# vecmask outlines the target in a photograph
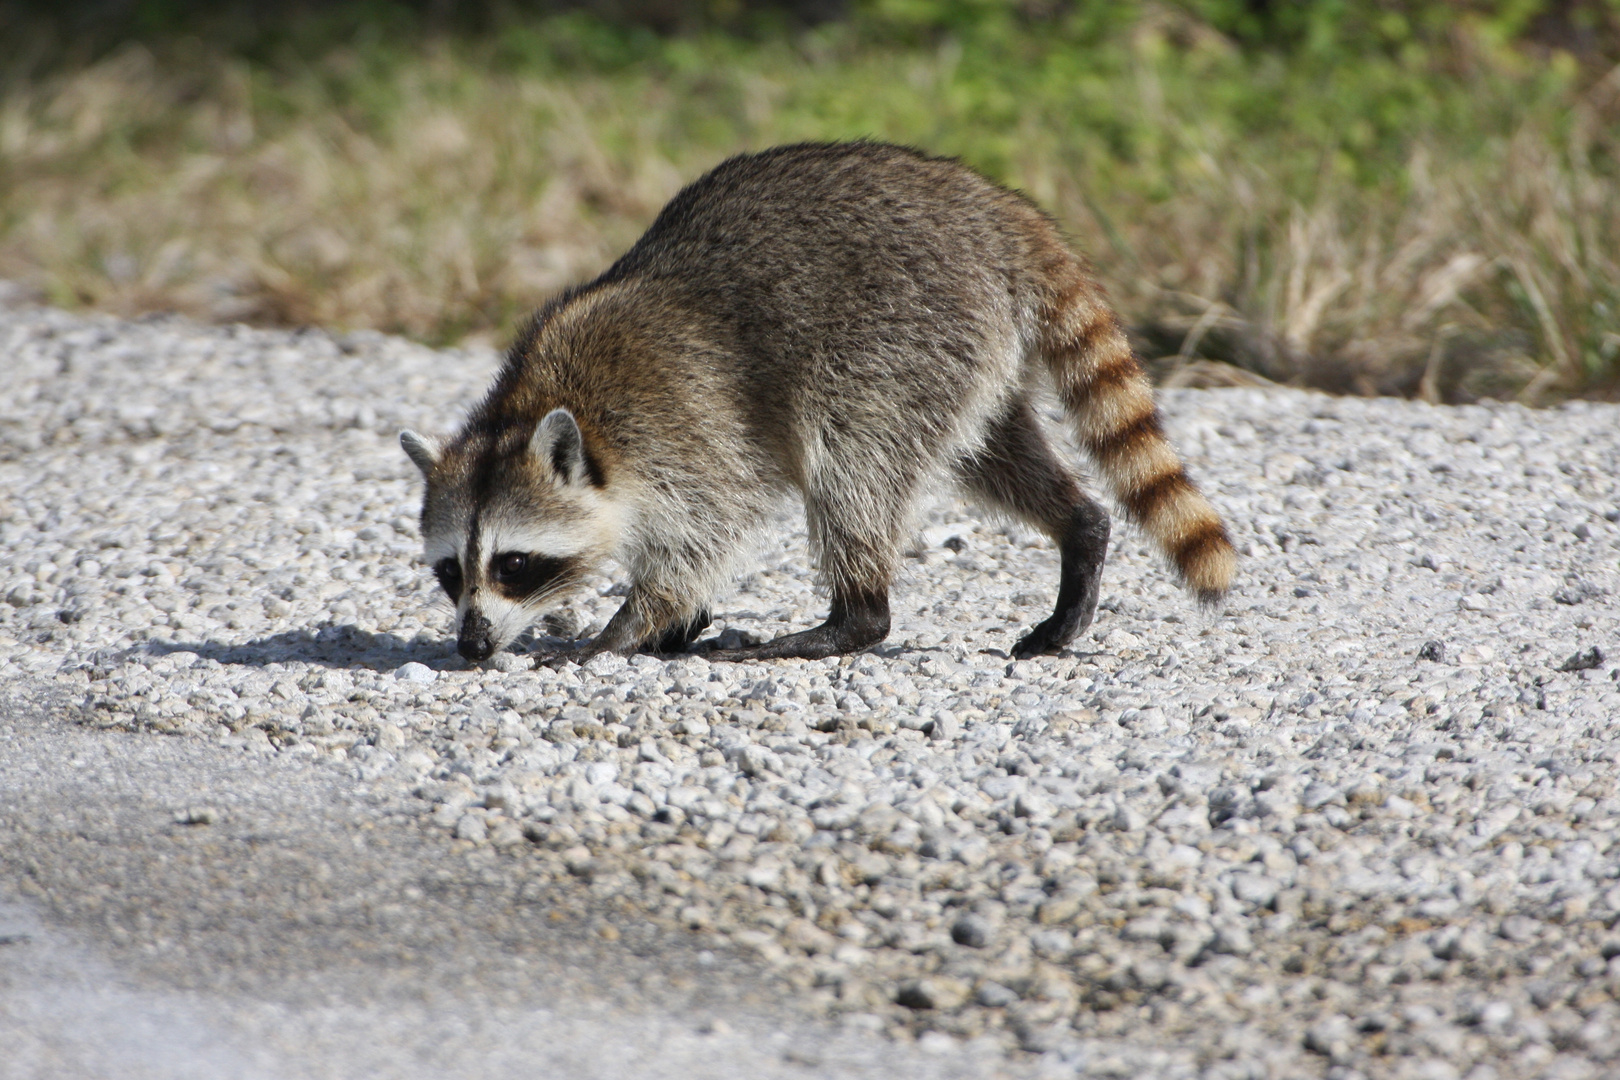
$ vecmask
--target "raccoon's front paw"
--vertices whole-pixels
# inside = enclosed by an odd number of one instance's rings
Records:
[[[661,634],[642,644],[640,651],[661,656],[680,654],[689,650],[700,651],[695,644],[700,633],[712,623],[712,615],[708,609],[703,609],[690,620],[673,623]]]

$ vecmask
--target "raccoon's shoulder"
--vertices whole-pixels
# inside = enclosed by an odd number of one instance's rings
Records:
[[[547,303],[519,330],[492,388],[473,416],[486,423],[530,420],[560,406],[585,416],[601,408],[662,410],[659,402],[685,395],[716,377],[709,369],[716,344],[728,333],[711,315],[687,303],[676,281],[640,277],[616,281],[603,279],[569,290]]]

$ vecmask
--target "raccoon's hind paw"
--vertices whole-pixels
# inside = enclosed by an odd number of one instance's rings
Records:
[[[1039,655],[1055,655],[1060,653],[1068,642],[1075,636],[1072,627],[1068,633],[1064,633],[1062,627],[1054,624],[1058,622],[1057,618],[1053,617],[1040,624],[1014,644],[1011,650],[1011,657],[1016,660],[1026,659]]]
[[[1026,659],[1038,655],[1057,655],[1091,624],[1096,604],[1096,575],[1091,578],[1088,589],[1082,591],[1080,602],[1062,603],[1054,614],[1036,626],[1012,647],[1011,654],[1014,659]]]

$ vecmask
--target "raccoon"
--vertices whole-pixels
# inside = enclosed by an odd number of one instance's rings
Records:
[[[715,659],[817,658],[875,646],[890,632],[889,586],[924,499],[951,485],[988,510],[1032,525],[1054,541],[1062,562],[1055,611],[1012,645],[1015,658],[1059,651],[1093,620],[1110,529],[1108,517],[1046,440],[1031,403],[1044,384],[1054,388],[1080,442],[1127,516],[1158,544],[1181,581],[1206,604],[1227,592],[1236,557],[1220,517],[1193,484],[1165,436],[1150,386],[1098,282],[1035,204],[955,161],[883,143],[791,145],[729,159],[678,193],[637,243],[601,276],[548,302],[518,335],[493,387],[456,436],[443,442],[404,431],[401,445],[427,481],[421,519],[427,559],[457,609],[459,653],[477,662],[500,650],[604,561],[615,560],[629,573],[627,598],[599,635],[576,654],[684,651],[710,622],[710,601],[740,572],[785,494],[802,496],[813,554],[831,602],[826,623],[760,644],[709,653]]]

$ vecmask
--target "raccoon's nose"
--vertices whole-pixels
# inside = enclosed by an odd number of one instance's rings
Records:
[[[466,659],[477,662],[485,661],[495,652],[492,623],[478,611],[468,612],[460,627],[457,645],[459,654]]]

